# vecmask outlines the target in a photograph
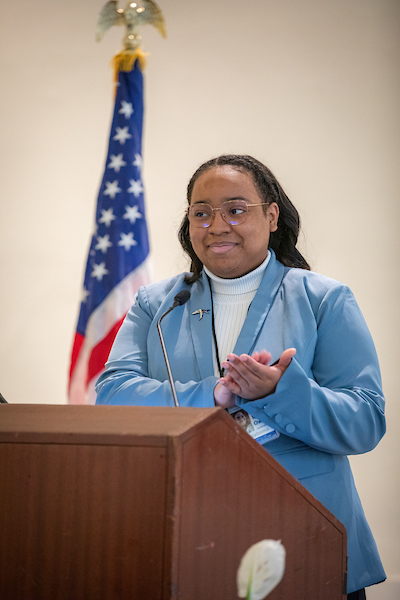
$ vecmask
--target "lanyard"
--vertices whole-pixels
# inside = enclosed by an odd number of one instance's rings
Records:
[[[209,285],[211,297],[211,307],[212,327],[212,331],[213,337],[216,356],[217,364],[220,375],[220,377],[224,377],[224,372],[222,368],[221,367],[218,345],[217,340],[215,329],[214,308],[213,299],[213,294],[211,281],[208,275],[207,276],[207,277]]]

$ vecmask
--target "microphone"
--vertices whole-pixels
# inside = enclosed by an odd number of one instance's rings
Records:
[[[160,340],[167,371],[175,406],[179,408],[179,403],[177,397],[175,386],[173,379],[168,357],[164,340],[161,328],[161,323],[162,319],[178,306],[185,304],[189,300],[191,293],[187,290],[181,290],[175,297],[172,305],[160,318],[157,323],[157,328]]]

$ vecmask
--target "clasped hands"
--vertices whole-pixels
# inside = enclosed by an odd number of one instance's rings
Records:
[[[278,382],[289,365],[296,352],[296,348],[289,348],[284,351],[276,364],[270,365],[271,354],[265,350],[258,352],[254,352],[251,356],[244,354],[238,356],[234,354],[229,354],[226,360],[220,365],[225,371],[224,376],[219,379],[214,389],[214,397],[216,405],[224,408],[228,408],[235,405],[235,397],[238,396],[248,400],[254,400],[262,398],[273,393]]]

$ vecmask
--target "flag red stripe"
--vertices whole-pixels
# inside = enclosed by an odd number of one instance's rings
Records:
[[[75,335],[72,351],[71,356],[71,363],[69,375],[69,385],[71,382],[72,376],[83,344],[85,339],[85,337],[77,332]]]
[[[87,383],[103,370],[116,335],[125,317],[125,316],[117,322],[109,332],[106,337],[101,340],[97,345],[93,347],[89,360],[87,378]]]

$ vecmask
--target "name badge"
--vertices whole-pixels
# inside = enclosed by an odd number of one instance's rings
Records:
[[[228,411],[239,426],[240,426],[257,442],[262,445],[280,437],[280,433],[268,425],[253,417],[240,407],[235,406],[228,409]]]

